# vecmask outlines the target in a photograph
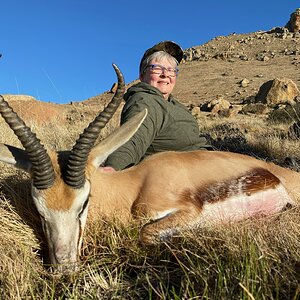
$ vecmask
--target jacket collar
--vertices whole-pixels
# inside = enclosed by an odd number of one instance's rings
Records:
[[[156,88],[147,83],[143,82],[139,82],[130,87],[124,95],[124,100],[127,101],[131,95],[137,92],[147,92],[150,94],[157,95],[163,98],[164,98],[161,92]],[[175,103],[175,100],[171,93],[167,101],[167,102],[174,103]]]

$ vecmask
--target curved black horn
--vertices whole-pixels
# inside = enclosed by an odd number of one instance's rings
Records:
[[[120,104],[122,100],[125,89],[125,85],[123,76],[121,72],[117,66],[114,63],[113,66],[118,78],[118,87],[115,94],[110,102],[105,108],[88,126],[80,136],[76,142],[69,156],[65,174],[64,175],[64,180],[66,184],[74,188],[80,188],[84,186],[85,180],[85,169],[88,156],[95,142],[99,135],[100,131],[104,128],[115,112]]]
[[[53,167],[49,156],[47,152],[44,147],[36,136],[17,114],[13,110],[0,94],[0,112],[2,116],[21,142],[27,153],[30,161],[32,165],[32,172],[33,184],[36,188],[41,190],[49,188],[54,183],[55,177]]]

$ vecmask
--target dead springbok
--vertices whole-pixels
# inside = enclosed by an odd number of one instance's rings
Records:
[[[226,152],[195,151],[191,152],[166,152],[154,155],[135,166],[119,172],[105,173],[99,167],[112,152],[127,141],[138,129],[146,116],[147,111],[141,113],[119,128],[95,147],[94,144],[101,130],[112,116],[120,103],[124,92],[124,80],[118,68],[114,65],[118,78],[118,88],[110,103],[82,133],[71,151],[54,152],[46,150],[39,140],[11,108],[1,95],[0,100],[0,112],[21,142],[25,150],[0,143],[0,160],[30,173],[32,177],[32,196],[42,221],[44,231],[48,244],[51,262],[58,270],[63,271],[75,268],[79,256],[83,233],[89,210],[89,219],[113,217],[125,222],[134,217],[144,220],[140,233],[140,241],[145,244],[153,244],[166,240],[176,233],[193,227],[229,221],[236,221],[256,215],[266,215],[279,212],[288,204],[296,204],[300,194],[300,174],[273,164],[264,162],[248,156]]]

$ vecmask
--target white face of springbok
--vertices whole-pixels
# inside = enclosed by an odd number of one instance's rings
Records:
[[[83,187],[75,192],[71,190],[67,191],[67,186],[63,193],[59,195],[50,190],[46,192],[38,190],[32,185],[32,197],[41,219],[43,229],[47,242],[51,264],[56,267],[59,271],[75,269],[80,253],[84,228],[87,220],[89,199],[90,187],[89,181],[86,181]]]
[[[44,233],[47,239],[51,264],[60,272],[74,270],[80,255],[83,234],[88,214],[89,202],[89,196],[91,188],[90,179],[99,166],[108,156],[111,153],[130,139],[140,126],[147,115],[147,110],[136,115],[106,138],[97,145],[91,149],[91,156],[94,158],[89,160],[87,167],[89,171],[87,172],[83,186],[75,189],[67,184],[62,180],[61,167],[64,163],[62,158],[59,166],[55,154],[51,160],[54,167],[55,176],[55,180],[51,187],[43,190],[37,189],[33,184],[31,194],[36,207],[40,215]],[[58,156],[65,156],[66,154],[61,155],[58,152]]]
[[[82,241],[82,237],[88,214],[90,187],[90,178],[100,165],[110,154],[127,141],[138,129],[147,115],[147,111],[141,112],[124,124],[96,146],[94,144],[101,130],[107,123],[117,109],[123,97],[125,86],[123,77],[119,69],[114,65],[118,78],[118,88],[112,100],[107,106],[82,133],[71,151],[67,151],[55,153],[47,151],[37,138],[12,109],[2,96],[0,96],[0,112],[7,123],[18,137],[25,150],[8,145],[0,144],[0,160],[13,165],[31,174],[32,180],[32,188],[31,192],[34,203],[40,215],[44,233],[46,237],[49,250],[50,261],[54,268],[61,272],[74,270],[79,257]]]

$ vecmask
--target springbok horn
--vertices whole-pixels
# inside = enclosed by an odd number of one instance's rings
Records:
[[[85,180],[85,169],[88,156],[94,144],[100,133],[101,129],[103,129],[111,118],[117,109],[121,102],[125,91],[125,85],[123,76],[121,72],[117,66],[114,63],[113,66],[118,78],[118,87],[115,94],[110,102],[105,108],[88,126],[80,136],[73,147],[68,159],[64,180],[66,184],[74,188],[80,188],[84,186]]]
[[[9,105],[4,99],[2,95],[0,95],[0,112],[2,116],[21,142],[27,153],[30,161],[32,165],[31,172],[32,174],[33,184],[36,188],[40,190],[50,188],[55,180],[55,176],[52,164],[49,156],[46,150],[34,133],[30,129],[13,110]]]

